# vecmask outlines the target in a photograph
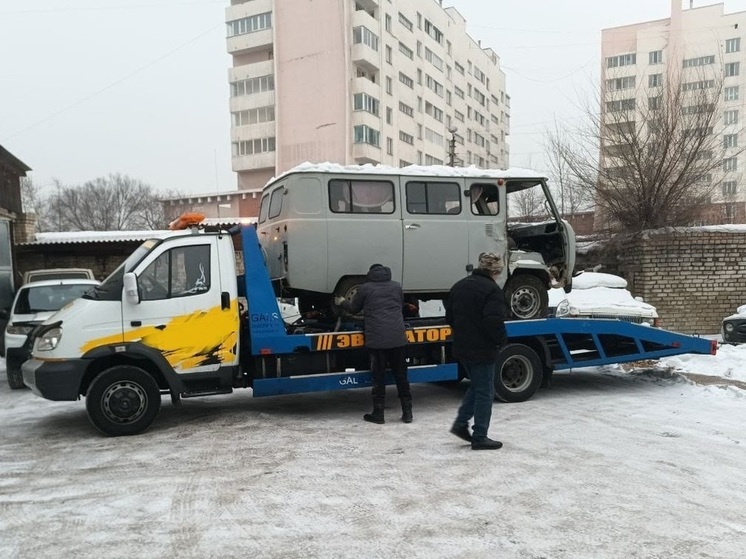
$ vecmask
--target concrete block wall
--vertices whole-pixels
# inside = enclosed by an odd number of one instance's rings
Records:
[[[656,307],[664,328],[684,333],[718,334],[723,317],[734,313],[737,307],[746,303],[746,231],[705,228],[651,231],[637,237],[619,238],[600,249],[590,251],[579,259],[584,267],[602,263],[602,271],[618,274],[626,278],[631,292]]]

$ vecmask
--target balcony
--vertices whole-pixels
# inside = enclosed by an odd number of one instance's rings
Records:
[[[273,29],[271,28],[255,32],[235,36],[227,38],[227,52],[232,55],[248,54],[255,51],[267,49],[273,45]]]
[[[355,161],[355,164],[364,164],[368,163],[373,164],[377,164],[381,162],[382,152],[380,147],[375,146],[365,143],[356,143],[352,145],[352,155]]]
[[[248,109],[267,106],[275,106],[275,91],[269,91],[250,95],[244,95],[230,98],[229,103],[229,108],[230,112],[235,112]]]
[[[236,3],[238,2],[232,2],[232,4],[225,9],[225,21],[227,22],[262,13],[273,11],[273,4],[272,0],[251,0],[251,1]]]
[[[231,138],[231,142],[235,142],[253,139],[254,138],[276,137],[276,130],[275,121],[270,122],[266,122],[244,125],[236,127],[231,127],[230,134]]]
[[[365,77],[358,77],[354,79],[352,91],[353,94],[358,93],[365,93],[379,100],[380,101],[382,97],[383,91],[380,83],[376,83]]]
[[[274,168],[275,166],[276,152],[267,152],[257,154],[232,157],[232,169],[234,172],[245,171],[251,171],[261,169]]]

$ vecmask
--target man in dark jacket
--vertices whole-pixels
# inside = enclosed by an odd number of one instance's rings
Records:
[[[380,264],[373,264],[367,274],[367,282],[360,286],[352,300],[348,302],[339,297],[334,301],[352,314],[358,314],[362,309],[364,316],[364,328],[365,344],[369,351],[370,364],[373,381],[373,413],[363,415],[366,421],[383,424],[386,388],[385,377],[387,363],[391,368],[395,378],[402,409],[402,422],[412,423],[412,398],[407,375],[406,348],[407,341],[403,313],[404,300],[401,285],[391,279],[391,269]]]
[[[481,253],[479,259],[479,265],[469,276],[457,282],[451,289],[446,305],[446,318],[453,330],[452,352],[466,370],[470,383],[450,432],[471,443],[472,450],[497,449],[502,448],[502,443],[487,437],[491,417],[494,394],[494,376],[499,349],[505,342],[506,336],[505,325],[506,307],[502,289],[497,285],[496,280],[503,268],[500,256],[494,253]],[[468,432],[468,421],[474,417],[473,435]]]

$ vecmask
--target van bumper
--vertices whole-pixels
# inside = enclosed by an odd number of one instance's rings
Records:
[[[81,359],[73,359],[61,361],[42,361],[35,359],[31,359],[23,363],[22,368],[23,382],[37,395],[48,400],[59,401],[75,400],[79,399],[79,391],[86,368],[89,362]]]

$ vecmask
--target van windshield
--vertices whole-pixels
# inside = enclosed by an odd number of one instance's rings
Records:
[[[71,301],[80,297],[87,291],[94,287],[90,284],[57,284],[59,285],[39,286],[22,288],[18,296],[13,312],[15,314],[33,314],[43,312],[57,311]]]

